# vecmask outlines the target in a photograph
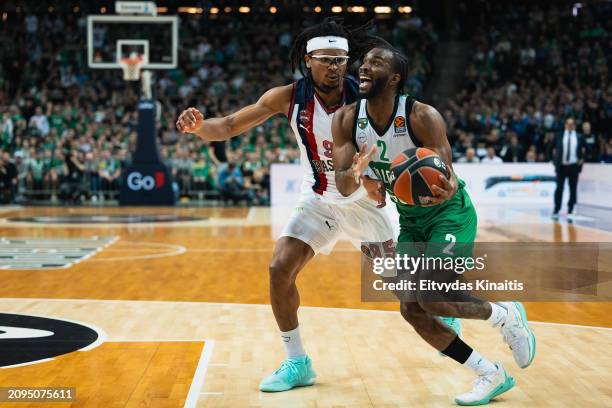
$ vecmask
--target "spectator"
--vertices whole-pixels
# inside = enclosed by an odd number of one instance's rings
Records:
[[[18,173],[18,177],[17,186],[15,194],[15,201],[21,201],[26,187],[26,179],[28,171],[27,168],[27,163],[23,159],[24,155],[22,151],[17,151],[14,155],[15,165]]]
[[[2,116],[3,119],[2,124],[2,129],[0,135],[0,148],[5,149],[12,148],[13,143],[14,127],[13,121],[11,117],[10,112],[5,111]]]
[[[517,134],[510,133],[510,142],[505,145],[502,149],[500,154],[503,158],[503,162],[524,162],[524,155],[522,146],[519,143]]]
[[[487,147],[487,152],[486,156],[482,158],[480,162],[484,164],[496,164],[503,163],[503,161],[498,155],[497,157],[495,149],[492,145]]]
[[[85,184],[89,179],[89,196],[91,200],[95,202],[104,200],[104,194],[102,186],[102,179],[100,175],[100,170],[109,171],[102,165],[102,160],[91,152],[87,152],[85,155],[84,170]]]
[[[231,201],[235,204],[242,200],[246,200],[247,194],[244,188],[244,180],[241,171],[235,164],[230,162],[219,173],[218,185],[221,191],[223,200],[226,201]]]
[[[590,122],[587,121],[583,122],[581,127],[586,149],[585,156],[585,161],[590,162],[596,162],[599,155],[599,141],[596,135],[592,133],[592,128]]]
[[[0,170],[0,202],[4,204],[13,203],[16,196],[18,184],[18,170],[15,164],[10,160],[10,156],[8,152],[5,151],[1,153]]]
[[[41,107],[37,106],[35,109],[35,114],[30,118],[29,125],[30,128],[37,130],[38,134],[46,137],[49,133],[50,128],[49,123],[46,115],[44,115]]]
[[[85,161],[85,152],[78,152],[74,150],[67,151],[65,162],[68,169],[68,175],[60,187],[59,198],[64,202],[75,204],[81,203],[85,195],[86,187],[84,184],[86,168],[84,163]]]
[[[526,162],[531,163],[535,163],[537,160],[537,155],[536,151],[535,146],[531,146],[526,155]]]
[[[105,150],[103,153],[103,159],[100,161],[98,174],[101,180],[101,184],[102,194],[108,193],[118,189],[118,178],[120,177],[121,171],[120,164],[117,158],[113,156],[110,150]],[[85,165],[81,165],[79,168],[81,171],[86,173],[87,169]]]
[[[599,161],[602,163],[612,163],[612,139],[609,139],[605,146],[605,152],[600,156]]]
[[[475,148],[469,147],[466,151],[465,156],[459,158],[458,161],[460,163],[479,163],[480,159],[476,156],[475,152]]]
[[[29,190],[33,191],[37,198],[40,198],[43,187],[44,164],[42,155],[33,148],[29,152],[29,157],[27,161],[27,169],[26,184]]]

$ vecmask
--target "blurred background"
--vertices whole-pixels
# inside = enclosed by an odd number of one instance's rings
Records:
[[[270,201],[270,165],[276,163],[298,163],[299,152],[286,118],[278,115],[252,131],[225,142],[207,143],[176,131],[175,122],[182,109],[194,105],[208,117],[223,116],[253,102],[269,87],[287,84],[301,77],[292,71],[287,57],[294,38],[302,29],[327,17],[343,17],[346,23],[357,26],[374,19],[374,31],[409,56],[411,70],[405,87],[417,98],[436,107],[446,119],[455,162],[478,164],[550,162],[553,137],[563,131],[566,118],[575,118],[577,131],[585,136],[587,163],[612,163],[612,87],[610,83],[610,56],[612,52],[612,3],[608,1],[409,1],[405,2],[221,1],[156,1],[158,15],[180,15],[179,62],[177,69],[155,72],[154,87],[163,110],[155,132],[163,161],[172,169],[178,202],[187,205],[268,205]],[[90,14],[113,14],[114,2],[18,1],[0,4],[0,182],[2,203],[115,205],[117,201],[122,169],[129,165],[136,140],[138,95],[122,80],[121,71],[88,69],[86,54],[86,17]]]

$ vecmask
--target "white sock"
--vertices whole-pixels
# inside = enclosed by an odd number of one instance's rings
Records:
[[[504,322],[508,314],[507,310],[503,307],[495,303],[490,303],[492,309],[491,316],[487,320],[491,325],[492,327],[496,327]]]
[[[286,332],[281,332],[281,337],[286,350],[287,358],[292,358],[305,355],[306,353],[303,347],[298,326],[294,329]]]
[[[489,374],[496,371],[497,367],[491,362],[475,350],[473,350],[469,357],[463,365],[473,370],[476,374],[481,375]]]

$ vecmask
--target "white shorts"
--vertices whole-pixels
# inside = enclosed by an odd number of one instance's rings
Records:
[[[314,193],[307,193],[302,196],[296,205],[288,222],[282,231],[281,236],[289,236],[300,240],[308,244],[313,250],[315,254],[320,253],[329,254],[338,240],[342,237],[349,239],[357,249],[361,248],[361,242],[386,242],[390,240],[395,241],[395,232],[387,212],[383,209],[376,208],[376,202],[366,197],[344,204],[328,204],[319,196]]]

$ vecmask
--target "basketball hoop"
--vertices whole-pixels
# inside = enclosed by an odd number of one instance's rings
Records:
[[[140,72],[145,59],[140,55],[132,55],[129,57],[120,59],[119,63],[123,71],[123,79],[126,81],[138,81],[140,78]]]

